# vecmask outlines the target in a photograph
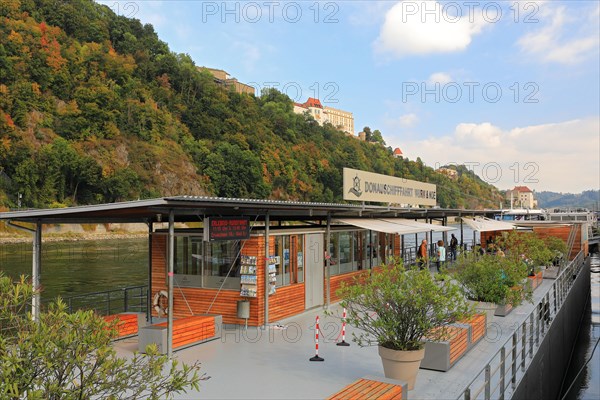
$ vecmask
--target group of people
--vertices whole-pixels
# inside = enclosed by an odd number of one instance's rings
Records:
[[[417,254],[417,262],[420,268],[424,268],[428,267],[429,263],[429,253],[427,245],[427,240],[423,239],[418,249]],[[436,250],[437,255],[436,262],[436,267],[438,272],[440,272],[440,268],[445,264],[446,260],[446,248],[444,244],[443,240],[438,240]],[[456,260],[457,254],[458,241],[454,234],[451,234],[449,249],[449,260],[451,261]]]

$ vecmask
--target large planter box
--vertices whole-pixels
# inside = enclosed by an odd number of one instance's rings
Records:
[[[178,350],[219,338],[218,333],[222,324],[222,315],[204,314],[178,319],[173,322],[173,350]],[[167,350],[167,322],[147,326],[141,329],[139,334],[138,349],[140,352],[144,352],[147,345],[154,343],[158,346],[158,351],[162,354],[166,354]]]
[[[534,290],[541,285],[542,282],[544,277],[544,270],[541,270],[538,272],[533,276],[529,276],[527,280],[528,285]]]
[[[421,368],[446,372],[457,362],[478,342],[485,336],[486,330],[486,314],[482,313],[473,316],[450,326],[446,340],[433,342],[428,340],[425,345],[425,356],[421,363]]]
[[[448,330],[447,340],[434,342],[430,341],[426,342],[425,347],[425,355],[421,363],[420,368],[441,371],[447,371],[466,353],[470,346],[469,339],[469,327],[463,326],[451,326],[447,328]]]
[[[556,279],[560,273],[562,267],[558,266],[548,266],[544,272],[543,278],[546,279]]]
[[[507,315],[513,310],[513,306],[510,304],[501,304],[496,307],[494,314],[494,316],[498,316],[503,317]]]
[[[146,316],[144,313],[130,312],[116,314],[105,316],[103,317],[106,322],[111,323],[117,319],[116,326],[117,335],[116,339],[123,339],[137,335],[142,328],[146,326]]]

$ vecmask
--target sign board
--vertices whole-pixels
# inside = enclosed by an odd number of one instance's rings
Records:
[[[427,183],[358,170],[347,168],[343,168],[343,200],[366,201],[426,206],[436,206],[436,185]]]
[[[250,238],[250,223],[249,218],[243,217],[212,217],[204,219],[204,240],[209,241],[242,240]]]

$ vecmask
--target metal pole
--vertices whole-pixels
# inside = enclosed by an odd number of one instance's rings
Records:
[[[153,229],[153,223],[151,220],[148,225],[149,229],[148,240],[148,288],[146,294],[146,321],[152,323],[152,299],[151,295],[152,291],[152,243],[153,235],[152,237]]]
[[[41,263],[42,239],[42,225],[40,221],[37,221],[33,241],[32,273],[32,283],[34,292],[32,302],[32,317],[35,322],[39,322],[40,306],[40,285]]]
[[[517,363],[517,342],[518,344],[517,336],[517,332],[516,330],[513,334],[512,339],[512,347],[511,368],[511,378],[512,388],[514,389],[516,386]]]
[[[503,346],[501,349],[501,355],[500,376],[500,400],[504,400],[505,391],[506,385],[505,381],[506,375],[506,348]]]
[[[174,211],[171,209],[169,213],[168,242],[168,310],[167,333],[167,355],[170,360],[172,357],[173,326],[173,298],[174,260],[174,253],[175,249],[174,240]]]
[[[485,400],[489,400],[491,397],[491,369],[490,364],[487,364],[485,368],[485,392],[484,396]]]
[[[265,264],[264,273],[265,277],[264,278],[265,287],[264,292],[264,327],[267,328],[269,321],[269,275],[268,271],[269,247],[269,235],[270,217],[268,211],[265,216],[265,253],[264,266]],[[279,261],[283,264],[283,259]],[[280,268],[283,266],[280,264]]]
[[[331,216],[328,212],[327,218],[326,235],[326,246],[328,257],[326,257],[326,309],[329,310],[330,304],[330,281],[331,275],[330,266],[331,259],[330,261],[331,254],[329,253],[330,249],[330,234],[331,220]]]

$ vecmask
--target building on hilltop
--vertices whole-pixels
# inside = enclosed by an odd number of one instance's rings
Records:
[[[338,129],[350,135],[354,136],[354,121],[353,114],[350,112],[322,105],[319,99],[309,97],[305,103],[294,103],[294,112],[298,114],[303,114],[307,111],[321,126],[328,122]]]
[[[399,158],[403,157],[403,153],[400,148],[399,149],[398,147],[394,149],[393,154],[393,155],[395,158]]]
[[[516,186],[511,190],[506,191],[506,199],[510,201],[513,207],[521,207],[530,209],[537,208],[538,204],[537,200],[534,197],[534,193],[526,186]]]
[[[239,82],[236,78],[232,78],[226,71],[220,69],[216,69],[205,67],[198,67],[199,70],[204,70],[212,74],[216,83],[221,86],[225,87],[232,88],[239,94],[248,94],[255,95],[255,87]]]
[[[450,168],[446,168],[442,167],[437,169],[437,172],[443,174],[447,176],[451,179],[453,180],[457,180],[458,178],[458,171],[455,170]]]

